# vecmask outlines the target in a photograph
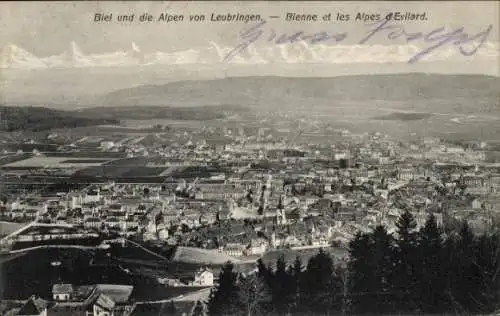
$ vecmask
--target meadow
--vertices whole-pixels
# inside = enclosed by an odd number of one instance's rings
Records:
[[[71,157],[55,157],[39,156],[35,156],[23,160],[17,161],[4,165],[4,167],[13,167],[36,168],[45,168],[49,167],[54,168],[76,168],[74,167],[82,168],[96,166],[100,166],[104,163],[109,161],[98,158],[75,159]]]

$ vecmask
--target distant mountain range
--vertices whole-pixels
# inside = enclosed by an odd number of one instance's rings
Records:
[[[48,68],[57,68],[90,67],[108,66],[141,65],[144,61],[143,56],[134,42],[128,50],[111,53],[94,55],[88,55],[84,54],[77,44],[73,40],[70,44],[68,49],[61,54],[42,58],[40,58],[25,50],[13,44],[7,45],[2,51],[0,58],[0,64],[1,68],[18,68],[25,69]]]
[[[365,126],[375,130],[390,128],[393,133],[406,131],[406,127],[397,124],[402,121],[406,124],[413,124],[415,130],[434,129],[433,133],[448,131],[481,134],[485,131],[496,132],[500,118],[500,108],[498,92],[500,77],[480,75],[446,75],[409,73],[404,74],[340,76],[325,78],[314,77],[304,78],[263,76],[259,77],[233,77],[224,79],[181,81],[155,85],[141,85],[98,95],[85,108],[75,111],[60,111],[36,107],[0,107],[3,130],[34,130],[91,125],[116,124],[121,120],[152,119],[195,120],[201,121],[226,118],[235,114],[258,111],[277,111],[310,118],[319,116],[343,127]],[[52,103],[43,103],[49,108]]]
[[[85,54],[73,40],[67,50],[58,55],[43,57],[38,57],[24,49],[13,44],[6,45],[0,53],[0,68],[22,69],[92,67],[132,66],[142,65],[212,64],[222,62],[233,47],[219,45],[213,42],[204,47],[172,52],[143,52],[133,41],[128,48],[121,51],[99,54]],[[413,44],[397,45],[330,45],[318,44],[312,45],[305,42],[298,42],[293,44],[266,46],[251,46],[227,62],[233,64],[252,64],[285,63],[289,64],[300,63],[329,63],[340,64],[363,63],[404,63],[424,48]],[[448,45],[423,58],[423,61],[458,61],[463,60],[458,48],[452,45]],[[487,42],[479,49],[474,57],[476,59],[496,61],[500,55],[500,47],[498,42]]]
[[[347,76],[328,78],[257,77],[243,77],[198,81],[182,81],[159,85],[147,85],[118,90],[104,95],[98,102],[110,106],[124,106],[141,105],[156,106],[160,105],[177,106],[212,105],[230,104],[235,106],[289,109],[304,109],[316,107],[334,107],[342,103],[343,105],[357,103],[367,107],[378,102],[396,102],[401,109],[407,109],[421,105],[429,106],[436,102],[446,105],[455,111],[458,104],[470,109],[483,104],[498,105],[498,88],[500,84],[500,78],[491,76],[477,75],[452,75],[414,74],[370,75]]]

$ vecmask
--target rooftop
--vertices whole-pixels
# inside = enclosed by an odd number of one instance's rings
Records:
[[[54,284],[52,288],[52,293],[55,294],[68,294],[73,292],[73,288],[72,284]]]
[[[42,311],[48,307],[48,302],[40,298],[35,298],[37,297],[32,296],[21,308],[18,312],[17,315],[38,315],[42,313]]]

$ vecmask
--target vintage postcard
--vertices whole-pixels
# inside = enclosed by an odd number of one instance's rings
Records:
[[[500,313],[500,92],[499,1],[360,2],[324,1],[101,1],[27,2],[0,2],[0,315],[86,316],[231,315],[492,315]]]

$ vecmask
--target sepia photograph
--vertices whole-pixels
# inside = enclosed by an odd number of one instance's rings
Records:
[[[500,2],[492,1],[6,1],[0,3],[0,310],[0,316],[169,316],[500,315]]]

